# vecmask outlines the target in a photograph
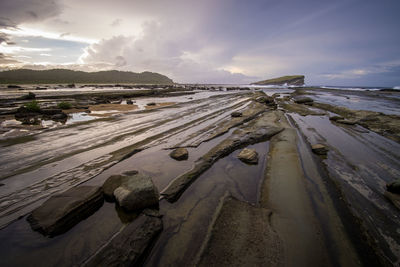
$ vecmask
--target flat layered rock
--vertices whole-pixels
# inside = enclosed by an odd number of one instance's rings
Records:
[[[81,186],[72,188],[60,194],[51,197],[31,213],[27,220],[28,220],[33,230],[38,231],[45,235],[52,236],[64,233],[78,223],[92,214],[103,205],[103,193],[101,187],[91,186]]]
[[[245,148],[238,154],[238,158],[242,161],[249,164],[257,164],[258,162],[258,154],[255,149],[251,149]]]
[[[142,214],[133,222],[129,224],[103,248],[86,263],[85,266],[139,266],[144,254],[148,251],[154,241],[163,228],[162,221],[158,216],[150,216]]]
[[[227,198],[224,202],[220,212],[211,232],[211,236],[197,266],[284,266],[283,257],[284,248],[281,240],[271,226],[270,221],[271,211],[263,208],[257,207],[248,203],[232,198]]]

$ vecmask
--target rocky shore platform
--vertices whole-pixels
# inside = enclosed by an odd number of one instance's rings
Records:
[[[39,90],[26,87],[14,88],[0,100],[0,154],[0,266],[300,266],[397,266],[400,260],[400,93],[392,91],[352,91],[302,87],[284,88],[208,85],[124,86],[78,86],[67,89],[41,85]]]

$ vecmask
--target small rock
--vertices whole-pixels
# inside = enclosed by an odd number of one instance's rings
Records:
[[[61,109],[41,109],[40,113],[46,115],[52,115],[59,114],[63,113]]]
[[[313,144],[311,148],[314,153],[320,155],[326,155],[329,150],[325,145],[319,144],[315,144],[314,146]]]
[[[256,101],[260,103],[269,104],[274,102],[274,99],[270,97],[264,96],[259,96],[261,97],[258,97],[257,96]]]
[[[239,153],[238,158],[242,161],[246,163],[253,164],[258,164],[258,154],[255,149],[251,149],[245,148]]]
[[[130,171],[126,171],[121,174],[124,176],[132,176],[138,174],[138,171],[136,170],[128,170]]]
[[[338,116],[337,115],[330,117],[329,120],[334,121],[340,120],[344,120],[344,117]]]
[[[23,125],[39,125],[41,122],[38,117],[34,116],[32,117],[17,118],[19,119],[15,118],[20,121],[21,121]]]
[[[242,117],[242,112],[238,112],[236,111],[231,113],[231,117]]]
[[[64,233],[78,223],[92,214],[103,205],[103,195],[101,187],[91,186],[82,186],[78,187],[72,188],[60,194],[51,197],[39,207],[35,209],[27,219],[33,230],[38,231],[46,235],[53,236]]]
[[[12,89],[17,89],[21,88],[21,86],[15,85],[8,85],[7,88]]]
[[[149,102],[151,103],[147,103],[147,106],[155,106],[157,104],[153,102]]]
[[[31,100],[36,98],[36,95],[34,93],[30,92],[27,94],[29,95],[25,95],[18,98],[20,100]]]
[[[133,105],[133,101],[131,100],[127,100],[126,103],[130,105]]]
[[[336,120],[337,124],[338,123],[349,125],[355,125],[356,123],[356,121],[352,120],[340,119],[342,120]]]
[[[178,148],[174,150],[170,153],[170,157],[176,160],[187,160],[188,158],[188,153],[187,149],[183,148]]]
[[[159,197],[158,191],[150,177],[142,174],[138,174],[133,176],[127,177],[123,177],[121,186],[120,186],[114,190],[114,195],[116,200],[121,207],[128,211],[132,211],[158,205]]]
[[[59,113],[59,114],[52,115],[51,118],[53,120],[64,120],[68,117],[67,114],[63,113]]]
[[[294,102],[298,104],[306,104],[313,103],[313,99],[309,97],[302,97],[294,99]]]
[[[394,181],[387,184],[386,187],[387,191],[391,192],[392,193],[400,194],[400,179],[398,179]]]

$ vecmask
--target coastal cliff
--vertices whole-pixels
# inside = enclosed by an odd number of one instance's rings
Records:
[[[298,85],[304,85],[304,80],[305,76],[303,75],[293,75],[291,76],[282,76],[282,77],[265,80],[252,83],[254,85]]]

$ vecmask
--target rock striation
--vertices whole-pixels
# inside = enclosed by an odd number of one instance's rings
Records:
[[[133,222],[129,224],[103,248],[84,265],[85,266],[141,266],[141,261],[144,255],[163,228],[162,221],[159,217],[142,214]]]

